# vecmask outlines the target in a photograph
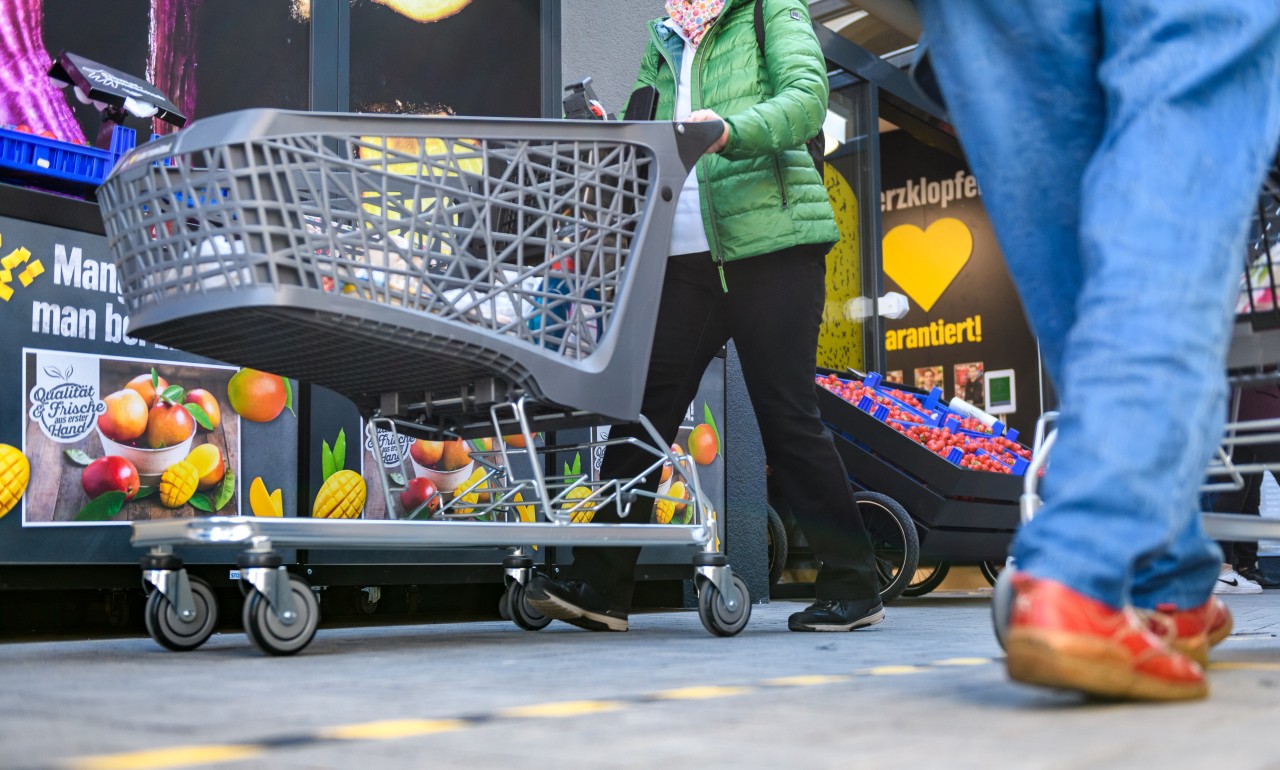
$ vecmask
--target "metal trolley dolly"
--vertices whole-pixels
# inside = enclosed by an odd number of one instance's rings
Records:
[[[1028,465],[1029,451],[1018,442],[1019,432],[973,406],[945,399],[940,387],[928,392],[884,380],[880,374],[819,369],[816,378],[818,404],[854,486],[862,491],[854,494],[875,547],[883,600],[923,596],[941,585],[953,563],[975,564],[993,584],[1003,565],[1009,542],[1018,523],[1019,477]]]
[[[720,125],[377,116],[251,110],[210,118],[127,155],[99,191],[100,207],[132,319],[131,334],[176,348],[328,387],[356,403],[371,433],[424,438],[523,435],[525,448],[476,453],[483,472],[437,511],[420,508],[389,520],[217,517],[134,523],[131,542],[151,550],[142,560],[149,595],[146,618],[150,635],[169,649],[193,649],[209,638],[218,613],[210,586],[187,574],[173,546],[238,546],[246,632],[268,654],[293,654],[311,642],[318,620],[318,604],[305,580],[287,572],[274,547],[422,548],[464,546],[512,547],[505,560],[504,612],[526,630],[549,623],[524,601],[534,565],[530,545],[691,545],[701,621],[713,635],[735,636],[750,618],[750,596],[720,550],[717,517],[701,492],[691,459],[674,455],[639,409],[676,198],[688,170],[721,131]],[[547,475],[540,459],[567,447],[534,448],[533,432],[638,418],[649,431],[653,463],[635,479],[595,481]],[[640,496],[693,509],[687,524],[580,523],[599,507],[613,504],[624,518]],[[645,490],[666,462],[692,493],[687,501]],[[403,467],[381,475],[390,517],[398,516],[393,497],[407,486]],[[533,473],[516,479],[509,458],[526,452]]]
[[[1269,471],[1280,473],[1280,461],[1246,461],[1236,456],[1237,447],[1271,447],[1275,456],[1280,457],[1280,411],[1270,417],[1243,419],[1240,414],[1241,395],[1244,390],[1280,383],[1280,288],[1275,264],[1280,261],[1280,154],[1264,180],[1253,217],[1235,311],[1236,317],[1227,358],[1226,377],[1231,391],[1230,410],[1218,450],[1207,467],[1202,493],[1238,492],[1255,477]],[[1204,512],[1200,513],[1205,534],[1220,541],[1280,540],[1280,521],[1257,516]],[[1056,434],[1052,427],[1059,414],[1047,411],[1037,422],[1032,460],[1024,476],[1019,515],[1023,523],[1031,519],[1042,504],[1036,487],[1040,471],[1048,465]],[[1003,646],[1012,599],[1010,581],[1013,569],[1001,571],[993,590],[993,622],[998,641]]]

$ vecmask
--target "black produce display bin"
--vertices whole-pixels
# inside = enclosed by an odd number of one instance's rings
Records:
[[[1013,535],[1020,521],[1018,504],[1023,482],[1022,477],[961,468],[921,446],[825,388],[816,384],[820,414],[834,434],[836,446],[855,487],[888,495],[901,504],[915,521],[919,534],[922,560],[967,563],[1004,560]]]

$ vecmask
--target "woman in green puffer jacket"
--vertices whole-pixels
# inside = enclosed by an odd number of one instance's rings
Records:
[[[853,499],[847,475],[817,409],[814,382],[817,342],[825,301],[825,254],[839,237],[829,197],[804,143],[823,126],[829,90],[824,60],[804,0],[763,0],[764,51],[762,57],[754,22],[757,0],[666,0],[667,17],[650,23],[648,45],[635,87],[652,86],[658,91],[656,120],[723,121],[724,132],[689,175],[678,201],[642,411],[668,441],[674,440],[707,366],[728,340],[733,339],[773,475],[821,564],[815,587],[818,603],[790,617],[789,628],[798,631],[846,631],[881,622],[883,615],[871,545]],[[529,602],[545,614],[591,630],[626,631],[639,548],[576,548],[570,579],[535,578],[527,593]],[[600,474],[605,478],[635,478],[652,460],[646,452],[624,445],[609,448]],[[610,437],[648,437],[638,426],[617,426]],[[596,513],[597,523],[621,520],[610,506]],[[631,517],[647,519],[642,496],[633,506]]]

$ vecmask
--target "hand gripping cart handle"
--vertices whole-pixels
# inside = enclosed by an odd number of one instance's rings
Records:
[[[389,521],[213,517],[134,523],[133,544],[151,549],[142,566],[149,586],[148,626],[157,641],[176,650],[198,647],[215,626],[216,606],[208,586],[189,576],[171,549],[181,545],[239,546],[242,581],[249,597],[243,617],[250,639],[267,653],[290,654],[307,646],[319,611],[305,581],[286,572],[274,547],[432,548],[465,545],[509,547],[504,605],[518,625],[533,630],[549,623],[523,600],[533,565],[528,545],[688,545],[694,547],[701,620],[716,635],[736,635],[749,619],[749,595],[720,552],[716,514],[704,500],[691,459],[674,455],[639,411],[676,199],[690,168],[723,130],[720,124],[436,118],[249,110],[203,120],[127,155],[101,187],[99,201],[135,336],[191,352],[329,387],[357,404],[373,439],[409,437],[524,435],[526,448],[473,453],[482,469],[440,509],[400,510],[397,501],[410,473],[405,456],[381,473]],[[638,418],[650,430],[652,464],[636,478],[597,481],[548,475],[543,457],[567,447],[534,447],[533,432]],[[589,524],[597,507],[614,504],[624,519],[639,496],[692,510],[687,524]],[[690,491],[688,500],[648,491],[666,463]],[[514,478],[510,454],[528,454],[529,478]]]

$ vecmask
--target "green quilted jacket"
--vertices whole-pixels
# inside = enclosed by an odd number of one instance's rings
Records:
[[[760,255],[803,244],[833,244],[840,238],[828,194],[803,144],[820,129],[826,114],[829,90],[824,59],[804,0],[765,0],[765,57],[761,58],[754,28],[754,0],[730,0],[697,49],[691,77],[692,109],[713,109],[731,126],[728,144],[719,154],[704,155],[697,164],[702,213],[713,258],[723,262]],[[635,87],[653,85],[659,93],[656,120],[672,120],[684,43],[678,34],[664,24],[665,18],[651,22],[649,41]]]

